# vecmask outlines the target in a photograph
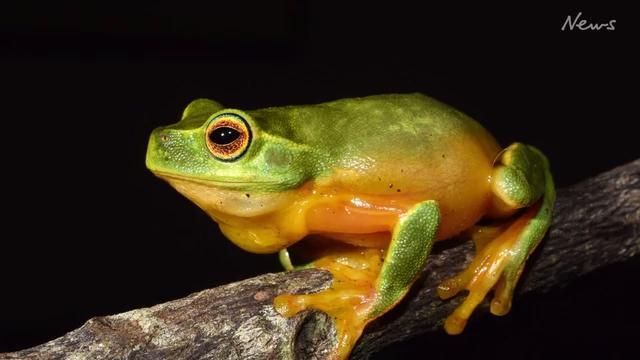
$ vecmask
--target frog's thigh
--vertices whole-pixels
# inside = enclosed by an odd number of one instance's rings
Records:
[[[504,150],[498,158],[493,179],[493,187],[496,200],[494,214],[508,214],[522,207],[529,207],[525,212],[507,226],[505,230],[497,233],[495,239],[488,241],[483,247],[477,247],[477,253],[472,263],[460,274],[443,282],[437,290],[442,298],[449,298],[465,288],[470,293],[463,303],[449,317],[445,323],[445,329],[450,333],[455,334],[462,331],[471,313],[491,289],[495,288],[495,296],[491,305],[491,312],[497,315],[503,315],[509,311],[514,288],[527,257],[543,237],[548,227],[555,194],[546,159],[537,149],[523,144],[516,143]],[[541,194],[545,196],[540,202]]]
[[[492,178],[493,204],[493,208],[491,212],[498,216],[510,214],[515,210],[531,205],[541,196],[545,188],[545,174],[546,160],[542,154],[536,149],[530,146],[520,143],[514,143],[502,151],[496,160],[494,171]]]

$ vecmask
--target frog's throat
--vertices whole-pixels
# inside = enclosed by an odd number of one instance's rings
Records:
[[[250,190],[255,184],[233,182],[233,187],[229,186],[230,182],[220,181],[211,181],[189,178],[177,175],[154,171],[155,175],[166,181],[180,193],[196,204],[214,219],[218,219],[222,216],[229,215],[240,217],[253,217],[267,214],[283,208],[290,204],[295,195],[294,191],[272,192],[256,191]]]

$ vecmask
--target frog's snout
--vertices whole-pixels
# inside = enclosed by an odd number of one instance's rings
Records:
[[[171,151],[172,144],[175,143],[179,134],[174,130],[163,128],[158,128],[153,130],[150,136],[146,156],[146,164],[148,168],[153,169],[157,168],[161,162],[166,161]]]

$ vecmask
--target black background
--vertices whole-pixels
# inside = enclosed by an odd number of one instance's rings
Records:
[[[211,97],[230,107],[246,109],[289,104],[315,103],[339,98],[393,92],[422,92],[455,106],[483,123],[504,145],[517,140],[538,146],[550,157],[557,184],[563,187],[638,157],[637,130],[637,20],[627,8],[501,6],[494,9],[453,4],[449,9],[425,3],[420,6],[397,3],[354,5],[284,1],[238,2],[231,4],[187,5],[91,8],[57,4],[3,8],[0,18],[0,66],[2,77],[2,134],[3,222],[0,246],[0,352],[22,349],[62,335],[94,316],[111,314],[178,298],[199,290],[279,269],[276,257],[245,253],[224,239],[207,216],[143,167],[147,136],[154,127],[175,122],[184,106],[195,97]],[[546,358],[556,355],[634,357],[640,316],[635,298],[639,261],[608,267],[554,293],[517,299],[508,317],[476,316],[461,337],[432,334],[386,349],[377,358],[406,355],[411,358],[436,357]],[[615,31],[560,31],[564,19],[579,12],[594,23],[617,19]]]

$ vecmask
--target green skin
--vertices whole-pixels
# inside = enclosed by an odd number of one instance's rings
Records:
[[[194,101],[185,109],[181,121],[173,125],[157,129],[151,135],[146,160],[148,168],[158,174],[173,175],[203,183],[225,191],[252,194],[251,198],[238,197],[232,203],[243,203],[231,212],[241,217],[244,211],[254,216],[254,194],[261,194],[267,203],[280,201],[278,195],[293,191],[309,181],[331,178],[335,169],[353,169],[364,178],[363,185],[353,184],[354,192],[384,194],[388,187],[375,188],[367,179],[375,174],[399,174],[398,162],[407,168],[424,166],[433,170],[443,158],[449,139],[469,134],[479,134],[483,137],[491,137],[481,126],[456,110],[423,95],[384,95],[355,99],[346,99],[318,105],[271,108],[249,111],[226,109],[217,102],[202,99]],[[504,150],[496,161],[493,189],[497,196],[514,209],[527,207],[542,199],[540,209],[519,237],[516,247],[516,254],[505,268],[506,292],[511,294],[527,257],[543,237],[550,223],[555,194],[547,160],[536,148],[517,143]],[[376,285],[379,295],[371,313],[372,319],[385,312],[404,296],[424,265],[436,236],[441,220],[441,211],[437,201],[426,199],[409,210],[396,225],[386,257]],[[206,129],[211,120],[224,113],[236,114],[245,119],[252,133],[252,140],[246,151],[236,159],[222,161],[211,154],[206,145]],[[415,174],[408,174],[396,182],[408,192],[421,191],[408,178]],[[402,142],[389,142],[389,136],[402,137]],[[424,183],[448,180],[425,178]],[[292,242],[282,240],[282,249]],[[286,254],[280,253],[286,265]],[[486,151],[478,144],[479,151]],[[429,140],[425,141],[425,131]]]
[[[479,131],[484,131],[478,124],[446,105],[420,94],[404,95],[386,95],[355,99],[345,99],[319,105],[278,107],[247,111],[225,108],[217,102],[204,99],[195,100],[185,109],[181,122],[154,130],[151,137],[147,154],[147,165],[152,171],[157,169],[215,183],[226,182],[225,187],[247,191],[280,192],[296,188],[308,180],[330,175],[334,169],[354,167],[356,161],[371,158],[379,160],[384,153],[401,153],[402,161],[423,164],[430,154],[440,154],[438,147],[443,146],[437,140],[427,144],[422,134],[424,128],[428,128],[431,135],[443,138],[474,128]],[[219,114],[228,112],[241,114],[251,126],[254,138],[248,151],[239,159],[233,162],[212,161],[212,157],[205,145],[204,131],[209,120]],[[170,137],[175,142],[169,146],[157,141],[160,132]],[[389,135],[404,133],[402,144],[388,142]],[[397,118],[401,121],[389,122],[389,118]],[[415,113],[425,113],[417,120]],[[325,119],[330,119],[329,125]]]

